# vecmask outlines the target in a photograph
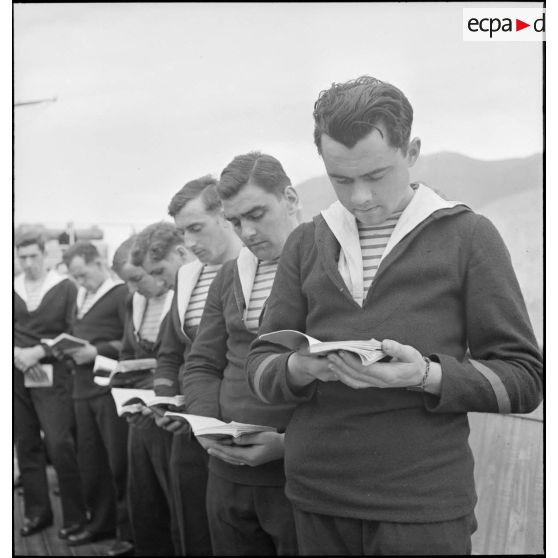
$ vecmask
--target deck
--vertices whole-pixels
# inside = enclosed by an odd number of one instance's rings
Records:
[[[470,412],[471,435],[470,442],[475,458],[475,476],[479,501],[476,512],[479,527],[473,538],[473,555],[509,555],[544,554],[543,465],[543,411],[542,406],[530,415],[495,415]],[[76,547],[69,547],[56,536],[61,523],[61,514],[59,498],[51,493],[55,521],[53,526],[31,537],[22,538],[19,534],[23,516],[23,499],[14,491],[14,554],[36,556],[101,556],[106,548],[112,544],[112,540]],[[55,473],[49,467],[49,477],[52,487],[55,482]]]
[[[48,466],[48,476],[51,488],[51,502],[54,515],[54,525],[38,533],[28,537],[21,537],[20,532],[24,516],[23,503],[23,498],[18,492],[14,490],[13,503],[14,507],[13,514],[13,550],[15,556],[104,556],[104,550],[114,543],[114,539],[109,539],[76,547],[70,547],[63,541],[58,538],[57,533],[62,524],[60,500],[53,492],[56,482],[54,470]]]

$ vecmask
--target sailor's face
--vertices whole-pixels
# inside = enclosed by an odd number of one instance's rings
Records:
[[[79,286],[83,287],[89,292],[95,292],[105,280],[105,274],[101,262],[97,259],[95,259],[89,263],[85,262],[84,258],[80,256],[75,256],[69,263],[68,271]]]
[[[19,264],[25,276],[29,280],[35,280],[39,278],[43,272],[44,268],[44,254],[36,243],[31,245],[23,246],[17,249],[17,256]]]
[[[404,209],[413,194],[409,184],[409,169],[414,163],[420,150],[420,140],[413,140],[405,155],[400,148],[393,148],[387,141],[387,131],[379,124],[378,129],[374,129],[350,149],[325,134],[322,135],[321,142],[322,157],[330,180],[339,200],[355,217],[361,223],[368,226],[382,224],[392,213]]]
[[[146,273],[143,267],[135,266],[129,261],[127,261],[120,271],[119,275],[122,280],[126,282],[130,292],[137,292],[147,298],[152,298],[161,295],[168,290],[168,289],[162,280],[159,280]]]
[[[280,255],[286,240],[296,224],[292,217],[297,211],[298,199],[293,188],[290,185],[280,197],[250,182],[240,189],[238,193],[227,200],[223,200],[225,218],[233,225],[234,230],[242,241],[260,260],[269,261],[277,259]]]

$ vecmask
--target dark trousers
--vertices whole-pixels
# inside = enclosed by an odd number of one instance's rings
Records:
[[[131,541],[132,537],[128,516],[126,496],[127,470],[127,443],[128,425],[125,419],[117,416],[115,405],[110,393],[87,399],[74,399],[78,439],[78,456],[84,491],[86,504],[92,513],[92,520],[88,527],[91,532],[107,534],[112,533],[116,530],[118,538]]]
[[[329,516],[304,512],[294,507],[294,514],[300,554],[306,555],[471,555],[471,537],[477,526],[474,513],[455,520],[435,523],[398,523],[373,521]]]
[[[249,486],[228,481],[210,472],[207,493],[207,508],[210,525],[212,543],[215,555],[267,556],[278,555],[298,555],[296,537],[291,505],[284,493],[284,486]]]
[[[144,429],[130,426],[128,444],[128,502],[135,547],[135,556],[171,556],[175,554],[175,548],[180,549],[176,518],[173,512],[170,483],[170,469],[169,465],[173,434],[159,427],[154,422]]]
[[[41,388],[24,388],[23,375],[19,370],[13,369],[14,409],[14,428],[16,449],[24,494],[25,516],[30,517],[38,517],[49,520],[52,516],[46,472],[46,463],[45,444],[58,478],[64,526],[85,521],[85,507],[76,453],[75,432],[75,419],[71,393],[71,375],[64,367],[54,365],[53,387]],[[44,433],[44,445],[41,436],[41,429]]]
[[[180,555],[186,556],[212,555],[211,545],[207,515],[205,506],[208,468],[208,455],[193,436],[187,433],[173,435],[170,464],[171,480],[171,485],[180,537]]]

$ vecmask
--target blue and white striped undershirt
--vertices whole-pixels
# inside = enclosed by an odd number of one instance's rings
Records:
[[[265,302],[269,296],[273,283],[277,269],[278,261],[263,261],[259,260],[258,266],[249,302],[248,303],[245,323],[247,330],[253,333],[257,333],[259,328],[259,318]]]
[[[161,295],[147,300],[146,308],[142,320],[140,328],[138,333],[141,338],[154,343],[158,334],[160,324],[160,320],[167,297],[168,292]]]
[[[362,254],[363,270],[363,293],[365,298],[376,274],[382,256],[393,231],[402,212],[400,211],[392,214],[385,222],[380,225],[371,226],[363,225],[357,220],[359,239]]]
[[[31,312],[37,309],[41,301],[41,291],[45,278],[43,278],[39,281],[26,281],[24,282],[27,300],[26,301],[26,305],[29,312]]]
[[[199,326],[210,286],[217,273],[221,267],[221,264],[215,265],[206,264],[204,267],[198,278],[196,285],[193,290],[185,314],[184,321],[186,328],[196,328]]]

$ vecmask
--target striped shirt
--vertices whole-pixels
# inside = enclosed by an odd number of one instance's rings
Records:
[[[26,305],[29,312],[31,312],[37,309],[41,301],[41,291],[45,277],[39,281],[25,281],[26,301]]]
[[[394,213],[380,225],[372,226],[366,226],[357,221],[359,236],[359,240],[362,254],[363,270],[363,296],[365,298],[372,283],[379,265],[380,260],[385,250],[387,244],[402,212],[402,211]]]
[[[264,304],[270,293],[278,266],[278,260],[269,262],[263,261],[259,261],[255,278],[247,309],[245,324],[249,332],[258,333],[260,315],[262,311]]]
[[[159,296],[148,299],[139,331],[139,337],[147,341],[155,342],[158,334],[160,324],[160,320],[167,297],[167,292]]]
[[[194,288],[185,314],[184,321],[186,328],[196,328],[200,323],[208,292],[210,286],[217,273],[221,267],[221,264],[217,265],[208,265],[210,264],[204,266],[202,271]]]

